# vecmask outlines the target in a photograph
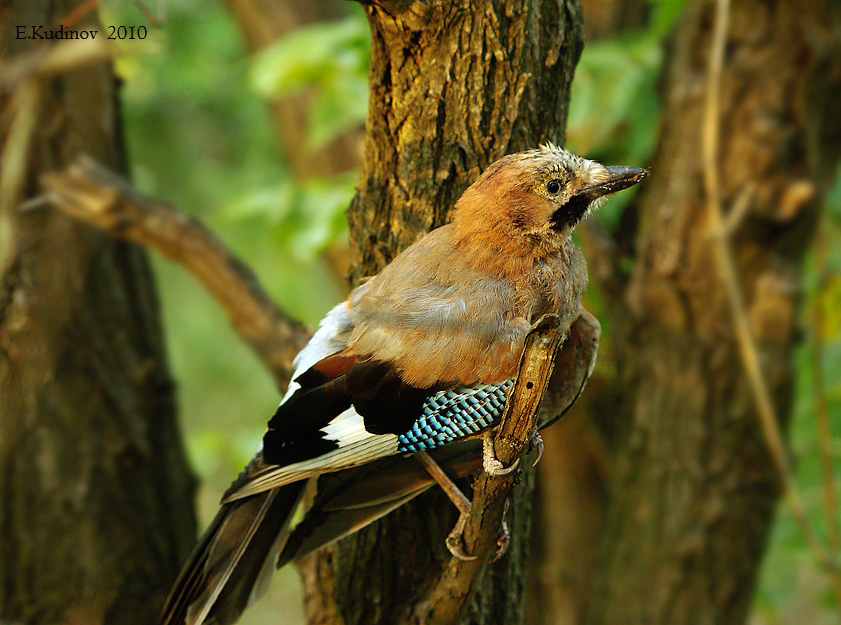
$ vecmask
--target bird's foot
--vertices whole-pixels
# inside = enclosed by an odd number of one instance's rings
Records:
[[[450,553],[456,558],[462,561],[469,561],[474,560],[478,557],[467,554],[464,550],[463,532],[470,515],[470,508],[465,512],[461,512],[458,520],[455,526],[446,539],[445,544]]]
[[[532,467],[534,467],[539,463],[543,456],[545,447],[543,440],[541,436],[537,430],[535,430],[534,434],[529,444],[530,446],[530,451],[536,450],[537,456],[533,463]]]
[[[450,553],[456,558],[462,561],[468,561],[475,560],[477,556],[467,554],[464,548],[463,534],[470,512],[460,514],[459,518],[455,526],[451,532],[447,537],[445,543]],[[510,542],[510,534],[506,523],[503,519],[497,539],[497,550],[491,562],[495,562],[505,555],[508,549]]]
[[[505,467],[496,457],[493,444],[493,435],[490,431],[486,431],[483,435],[483,467],[486,473],[495,476],[503,476],[511,473],[519,466],[519,457],[510,467]]]

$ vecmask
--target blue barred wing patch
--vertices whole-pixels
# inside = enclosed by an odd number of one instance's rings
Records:
[[[506,400],[506,393],[515,380],[511,379],[496,384],[480,385],[467,388],[461,387],[439,392],[425,400],[422,406],[422,414],[409,430],[398,436],[398,449],[400,453],[416,452],[429,450],[476,433],[494,424],[501,418]]]

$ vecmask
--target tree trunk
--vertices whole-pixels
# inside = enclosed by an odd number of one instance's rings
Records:
[[[0,620],[30,624],[153,624],[170,585],[194,541],[195,521],[192,509],[194,480],[187,469],[175,420],[174,388],[167,366],[155,291],[144,252],[45,209],[12,215],[13,249],[2,250],[5,272],[0,278],[0,603]],[[41,83],[38,113],[19,200],[36,196],[38,174],[63,166],[83,152],[118,170],[124,167],[114,78],[109,63],[98,63]],[[42,25],[51,29],[78,3],[73,0],[16,0],[0,8],[0,53],[4,60],[36,51],[37,42],[15,39],[15,25]],[[10,97],[2,100],[4,113],[8,113]]]
[[[715,4],[709,0],[695,0],[688,8],[669,49],[663,83],[663,127],[650,178],[639,201],[636,264],[625,294],[626,309],[614,320],[624,376],[624,413],[619,418],[623,433],[615,461],[601,559],[589,603],[589,624],[734,625],[745,621],[780,486],[756,416],[756,409],[736,346],[733,322],[715,260],[704,203],[700,152],[703,102]],[[722,81],[720,149],[721,195],[734,223],[730,241],[759,356],[778,414],[788,415],[792,388],[791,356],[795,342],[802,258],[811,238],[829,177],[837,164],[841,129],[841,6],[830,0],[814,0],[796,3],[734,0]],[[749,202],[742,217],[731,215],[740,198]]]
[[[445,223],[457,198],[488,164],[505,154],[537,146],[541,141],[563,141],[570,82],[580,51],[580,14],[573,0],[496,2],[364,3],[372,32],[370,94],[363,169],[349,216],[354,281],[377,272],[422,234]],[[447,554],[443,540],[456,521],[455,508],[438,492],[425,495],[363,531],[306,560],[302,566],[307,592],[307,611],[311,624],[392,625],[411,607],[440,569]],[[507,555],[490,570],[471,608],[468,622],[516,624],[523,621],[524,563],[527,555],[532,477],[530,472],[515,492],[507,518],[513,538]]]

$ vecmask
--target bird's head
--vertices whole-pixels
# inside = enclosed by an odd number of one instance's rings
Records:
[[[540,243],[551,244],[567,237],[590,210],[597,208],[607,195],[638,183],[649,174],[647,170],[634,167],[611,167],[577,156],[551,144],[545,144],[539,148],[506,156],[492,164],[472,186],[467,189],[455,207],[454,223],[463,231],[494,230],[506,236],[523,236]]]

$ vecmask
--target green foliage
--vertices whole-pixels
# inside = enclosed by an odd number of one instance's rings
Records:
[[[644,31],[624,34],[615,38],[597,41],[586,46],[577,68],[572,90],[567,132],[567,144],[571,151],[605,163],[636,165],[645,164],[653,150],[660,111],[655,86],[662,61],[661,38],[654,28]],[[599,212],[599,219],[614,228],[624,208],[636,193],[621,193]]]
[[[279,39],[256,56],[251,67],[251,83],[258,94],[265,98],[288,96],[308,88],[315,88],[316,94],[308,125],[308,148],[318,149],[340,133],[363,124],[367,113],[367,82],[370,33],[363,15],[358,12],[341,20],[304,26]]]
[[[275,187],[254,192],[229,205],[225,213],[230,219],[256,218],[263,221],[276,235],[278,248],[289,250],[297,259],[304,260],[311,259],[331,245],[347,239],[347,224],[345,212],[353,196],[357,172],[349,172],[330,179],[316,178],[303,181],[285,180]]]
[[[140,189],[202,219],[235,253],[253,268],[271,294],[285,310],[309,323],[315,323],[341,296],[335,279],[317,255],[324,246],[343,237],[340,206],[351,194],[349,179],[298,184],[291,176],[279,150],[266,106],[249,89],[247,58],[236,23],[219,1],[185,0],[167,6],[167,25],[150,29],[147,41],[126,42],[116,67],[123,82],[122,105],[132,178]],[[162,294],[164,321],[174,372],[179,381],[181,409],[190,459],[214,499],[252,454],[279,396],[270,377],[232,329],[218,306],[193,279],[171,263],[155,259],[155,268]],[[145,20],[131,3],[107,2],[103,21],[116,24],[145,24]],[[212,499],[202,511],[206,516],[216,508]],[[220,437],[217,432],[233,432],[237,435]]]
[[[655,135],[651,130],[657,127],[659,108],[655,85],[662,58],[660,39],[648,31],[596,42],[587,46],[577,67],[570,106],[568,134],[570,149],[598,160],[603,155],[614,157],[621,155],[627,162],[640,163],[647,159],[654,145]]]

